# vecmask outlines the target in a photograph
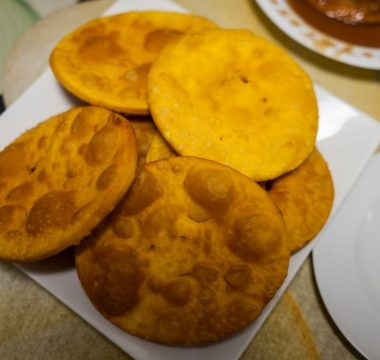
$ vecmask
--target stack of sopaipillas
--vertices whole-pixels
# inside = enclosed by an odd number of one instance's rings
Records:
[[[286,52],[248,31],[220,29],[209,20],[193,15],[160,12],[132,12],[93,20],[62,39],[52,52],[50,64],[56,77],[63,87],[87,104],[54,116],[22,135],[0,153],[1,194],[0,213],[0,258],[10,261],[35,261],[55,254],[72,245],[76,245],[75,260],[79,278],[85,291],[97,309],[113,323],[130,333],[149,340],[169,344],[202,344],[217,341],[242,329],[255,320],[286,278],[290,255],[316,236],[328,217],[333,199],[333,184],[327,165],[315,146],[318,123],[317,103],[310,79]]]

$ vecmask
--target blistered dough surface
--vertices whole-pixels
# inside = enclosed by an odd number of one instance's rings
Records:
[[[148,98],[152,116],[162,135],[179,155],[202,157],[226,164],[257,181],[272,179],[296,168],[309,156],[314,147],[318,125],[318,115],[317,104],[311,80],[301,68],[287,53],[261,38],[246,30],[231,30],[213,29],[194,34],[187,34],[164,48],[152,65],[148,78]]]
[[[0,153],[0,258],[12,261],[30,261],[40,259],[56,253],[65,248],[80,241],[105,215],[109,213],[124,194],[132,181],[136,166],[136,146],[134,133],[126,119],[107,110],[95,107],[78,107],[44,121],[19,137]]]
[[[215,341],[242,329],[255,319],[282,283],[287,273],[289,257],[289,251],[284,239],[284,225],[280,214],[264,190],[250,179],[231,169],[215,162],[188,157],[176,157],[146,164],[130,189],[103,227],[80,245],[76,253],[76,267],[83,287],[95,306],[112,322],[130,333],[149,340],[170,344],[199,344]]]
[[[56,46],[51,55],[50,60],[51,67],[59,82],[68,90],[81,99],[95,105],[100,105],[116,111],[137,114],[145,114],[149,113],[146,97],[146,79],[151,63],[166,44],[177,38],[183,33],[196,31],[216,26],[211,22],[199,16],[176,13],[153,11],[132,12],[100,18],[90,21],[62,39]]]

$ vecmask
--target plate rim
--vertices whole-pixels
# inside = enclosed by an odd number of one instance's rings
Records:
[[[352,297],[348,296],[341,295],[337,292],[331,291],[329,284],[339,274],[343,271],[348,269],[354,272],[354,268],[349,267],[349,261],[341,262],[339,266],[334,265],[333,258],[337,259],[335,255],[340,248],[338,240],[335,240],[336,245],[332,247],[334,243],[334,238],[329,235],[334,232],[341,226],[347,227],[348,222],[351,235],[348,242],[348,246],[345,250],[353,249],[355,245],[356,231],[361,224],[349,222],[344,217],[345,212],[350,211],[357,215],[360,210],[370,202],[370,199],[380,195],[380,189],[376,191],[366,191],[365,195],[360,198],[359,202],[355,202],[356,207],[349,207],[367,182],[375,183],[374,179],[368,178],[375,172],[380,176],[380,153],[376,152],[371,158],[350,191],[342,202],[339,210],[334,217],[334,221],[328,225],[312,252],[312,264],[314,275],[318,290],[324,305],[330,317],[344,337],[348,340],[355,350],[368,359],[375,359],[373,356],[373,348],[378,348],[378,342],[370,350],[361,342],[359,332],[352,331],[344,320],[346,317],[343,311],[338,313],[336,310],[342,302],[342,296],[345,300],[349,299],[351,305],[355,302]],[[355,286],[348,286],[348,280],[345,286],[345,295],[347,295],[347,290],[351,294],[355,294],[359,289]],[[361,314],[364,309],[368,311],[368,307],[361,307]],[[374,325],[380,325],[379,321],[374,320]],[[366,319],[371,319],[371,316],[366,316]],[[356,300],[361,297],[356,296]],[[380,355],[375,358],[380,359]],[[338,284],[341,288],[342,283]],[[339,269],[343,265],[343,269]]]

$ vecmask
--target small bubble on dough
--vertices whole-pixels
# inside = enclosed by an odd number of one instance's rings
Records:
[[[168,206],[158,208],[149,214],[144,222],[143,229],[144,236],[149,237],[153,237],[160,231],[164,229],[168,230],[174,224],[178,217],[180,211],[178,206],[172,205],[166,205]]]
[[[217,279],[218,273],[215,269],[208,265],[200,262],[195,264],[192,269],[192,273],[195,278],[203,285],[207,285],[212,283],[213,282]]]
[[[107,126],[104,127],[95,134],[91,140],[86,151],[85,156],[86,162],[90,165],[100,165],[106,163],[110,159],[111,159],[119,145],[119,132],[115,127]]]
[[[259,258],[268,253],[272,249],[281,244],[282,232],[267,216],[246,213],[235,220],[233,235],[228,239],[228,243],[232,251],[242,258]]]
[[[176,279],[178,280],[173,280],[167,284],[167,285],[162,291],[164,298],[175,305],[184,305],[188,303],[191,299],[193,291],[192,290],[192,286],[189,280],[185,279]]]
[[[31,209],[26,222],[26,230],[30,235],[37,236],[53,228],[63,228],[71,223],[71,221],[76,210],[74,199],[72,192],[54,191],[44,195],[38,199]]]
[[[113,181],[117,178],[118,166],[114,164],[106,168],[97,179],[96,186],[98,190],[104,190],[110,187]]]
[[[220,170],[208,169],[207,168],[196,171],[190,171],[185,181],[185,187],[193,200],[207,208],[212,209],[219,209],[220,207],[224,207],[229,204],[230,200],[231,200],[234,188],[233,183],[228,173]]]
[[[30,196],[33,194],[33,187],[32,183],[28,182],[23,184],[22,184],[14,188],[9,192],[7,196],[7,200],[11,202],[16,201],[21,201],[25,200]]]
[[[121,237],[119,238],[127,239],[132,237],[134,232],[134,228],[132,220],[126,217],[120,216],[117,217],[117,218],[113,220],[112,225],[113,232],[114,232],[116,236]]]
[[[150,205],[162,196],[164,192],[162,187],[159,183],[158,179],[152,174],[148,170],[143,170],[133,184],[123,201],[122,208],[122,213],[126,215],[133,215],[139,213]]]
[[[249,266],[241,264],[237,264],[229,267],[229,268],[224,276],[224,278],[228,285],[229,285],[234,289],[238,291],[241,291],[248,287],[252,279],[252,275]]]
[[[99,111],[97,108],[93,108],[89,107],[91,108],[86,108],[80,111],[76,116],[72,122],[70,130],[71,134],[72,135],[79,138],[85,137],[88,133],[92,131],[93,123],[93,117],[97,116]]]
[[[105,312],[112,316],[118,316],[133,308],[139,302],[138,291],[144,279],[144,274],[140,264],[133,253],[128,249],[121,249],[106,248],[98,250],[96,264],[97,262],[101,270],[95,280],[99,284],[94,290],[97,303],[101,308]]]

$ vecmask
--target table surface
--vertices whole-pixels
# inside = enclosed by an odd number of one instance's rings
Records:
[[[111,343],[107,339],[11,264],[0,262],[0,359],[130,359],[130,357]],[[242,359],[362,359],[361,355],[345,340],[327,313],[320,298],[313,274],[310,256],[304,264],[259,332],[242,355]],[[315,82],[375,118],[380,119],[380,72],[355,68],[335,62],[312,52],[293,41],[274,26],[259,9],[254,0],[176,0],[196,13],[207,17],[224,27],[249,29],[268,38],[289,51],[310,75]],[[3,75],[3,90],[4,100],[7,105],[11,104],[46,67],[50,51],[60,37],[83,22],[100,15],[114,1],[100,0],[64,8],[44,18],[28,29],[9,52]]]

